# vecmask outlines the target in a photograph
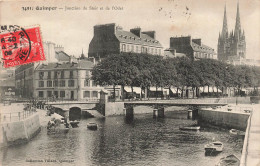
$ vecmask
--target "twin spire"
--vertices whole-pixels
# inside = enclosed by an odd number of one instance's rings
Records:
[[[239,11],[239,3],[238,1],[237,6],[236,21],[234,35],[238,37],[240,37],[242,35],[241,32],[240,14]],[[223,39],[228,38],[228,31],[227,18],[226,9],[226,5],[225,3],[224,13],[223,24],[221,36]]]

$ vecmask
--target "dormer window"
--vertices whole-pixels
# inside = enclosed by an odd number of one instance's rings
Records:
[[[39,78],[42,79],[43,79],[44,75],[44,72],[39,72]]]

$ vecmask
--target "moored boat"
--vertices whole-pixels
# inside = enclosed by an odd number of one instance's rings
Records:
[[[223,151],[223,147],[224,147],[223,143],[219,141],[215,141],[217,142],[213,142],[208,144],[204,146],[205,150],[205,153],[209,154],[214,153],[218,153]]]
[[[72,128],[74,128],[78,127],[79,121],[75,120],[74,121],[70,121],[70,126],[71,124]]]
[[[95,123],[91,122],[87,124],[87,128],[91,130],[97,130],[98,125]]]
[[[245,132],[239,130],[233,129],[232,129],[229,131],[231,135],[244,136],[245,134]]]
[[[200,126],[182,126],[184,127],[179,127],[180,130],[192,130],[196,131],[200,129]]]
[[[240,165],[240,161],[238,157],[236,155],[232,154],[230,155],[229,155],[220,159],[220,161],[215,165],[218,166],[238,166]]]

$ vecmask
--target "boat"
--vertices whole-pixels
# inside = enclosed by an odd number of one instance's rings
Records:
[[[204,146],[205,150],[205,153],[208,154],[218,153],[223,151],[223,147],[224,147],[223,143],[219,141],[215,141],[217,142],[213,142],[208,144]]]
[[[245,132],[243,131],[238,130],[234,129],[232,129],[229,131],[231,135],[244,136],[245,136]]]
[[[72,128],[74,128],[78,127],[79,121],[75,120],[74,121],[70,121],[70,126],[71,124]]]
[[[69,129],[69,124],[67,123],[62,122],[62,120],[60,118],[60,117],[56,119],[54,118],[53,118],[48,122],[47,127],[47,134],[57,134],[68,133]]]
[[[229,155],[220,159],[220,161],[215,165],[218,166],[238,166],[240,165],[240,161],[238,157],[236,155],[232,154],[230,155]]]
[[[48,136],[50,134],[61,134],[66,133],[64,134],[68,133],[69,129],[69,125],[63,124],[56,124],[51,121],[49,121],[47,128],[47,132]]]
[[[196,131],[200,129],[200,126],[182,126],[184,127],[179,127],[180,130],[192,130]]]
[[[96,123],[91,122],[87,124],[87,128],[91,130],[97,130],[97,126],[98,127]]]

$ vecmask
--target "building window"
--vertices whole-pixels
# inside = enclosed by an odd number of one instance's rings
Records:
[[[134,45],[132,45],[131,48],[131,52],[134,52]]]
[[[44,75],[44,72],[39,72],[39,78],[42,79],[43,79]]]
[[[39,91],[38,94],[39,97],[42,98],[44,97],[44,92],[43,91]]]
[[[153,54],[153,48],[151,48],[151,54]]]
[[[50,79],[51,79],[51,71],[48,71],[48,75],[47,78]]]
[[[63,80],[64,76],[64,71],[61,71],[61,77]]]
[[[129,52],[129,45],[127,45],[127,52]]]
[[[155,54],[157,54],[157,49],[155,49]]]
[[[92,80],[92,87],[96,87],[97,86],[95,82]]]
[[[86,71],[86,78],[90,78],[90,74],[91,76],[90,72],[91,71]]]
[[[53,82],[53,86],[56,87],[58,87],[58,80],[54,80]]]
[[[60,91],[60,97],[63,98],[65,97],[65,91]]]
[[[54,73],[54,78],[57,79],[58,77],[58,72],[56,70]]]
[[[97,98],[98,96],[98,92],[96,91],[91,92],[93,93],[93,96],[91,96]]]
[[[54,91],[54,95],[56,99],[57,98],[60,97],[58,95],[58,91]]]
[[[157,49],[159,50],[159,55],[161,55],[161,49]]]
[[[74,80],[68,80],[68,86],[70,87],[74,87]]]
[[[73,71],[70,71],[70,78],[73,78]]]
[[[47,81],[47,87],[52,87],[52,81]]]
[[[138,53],[139,49],[138,51],[138,46],[136,46],[136,53]]]
[[[39,87],[44,87],[44,81],[39,81]]]
[[[89,86],[89,81],[90,80],[86,79],[84,81],[84,86],[87,87]]]
[[[86,98],[90,98],[90,91],[84,91],[84,96],[82,97]]]
[[[60,81],[59,84],[60,82],[60,87],[65,87],[65,80],[60,80]]]
[[[122,44],[122,51],[125,52],[126,52],[126,45],[124,44]]]
[[[52,97],[52,91],[47,91],[47,97]]]

